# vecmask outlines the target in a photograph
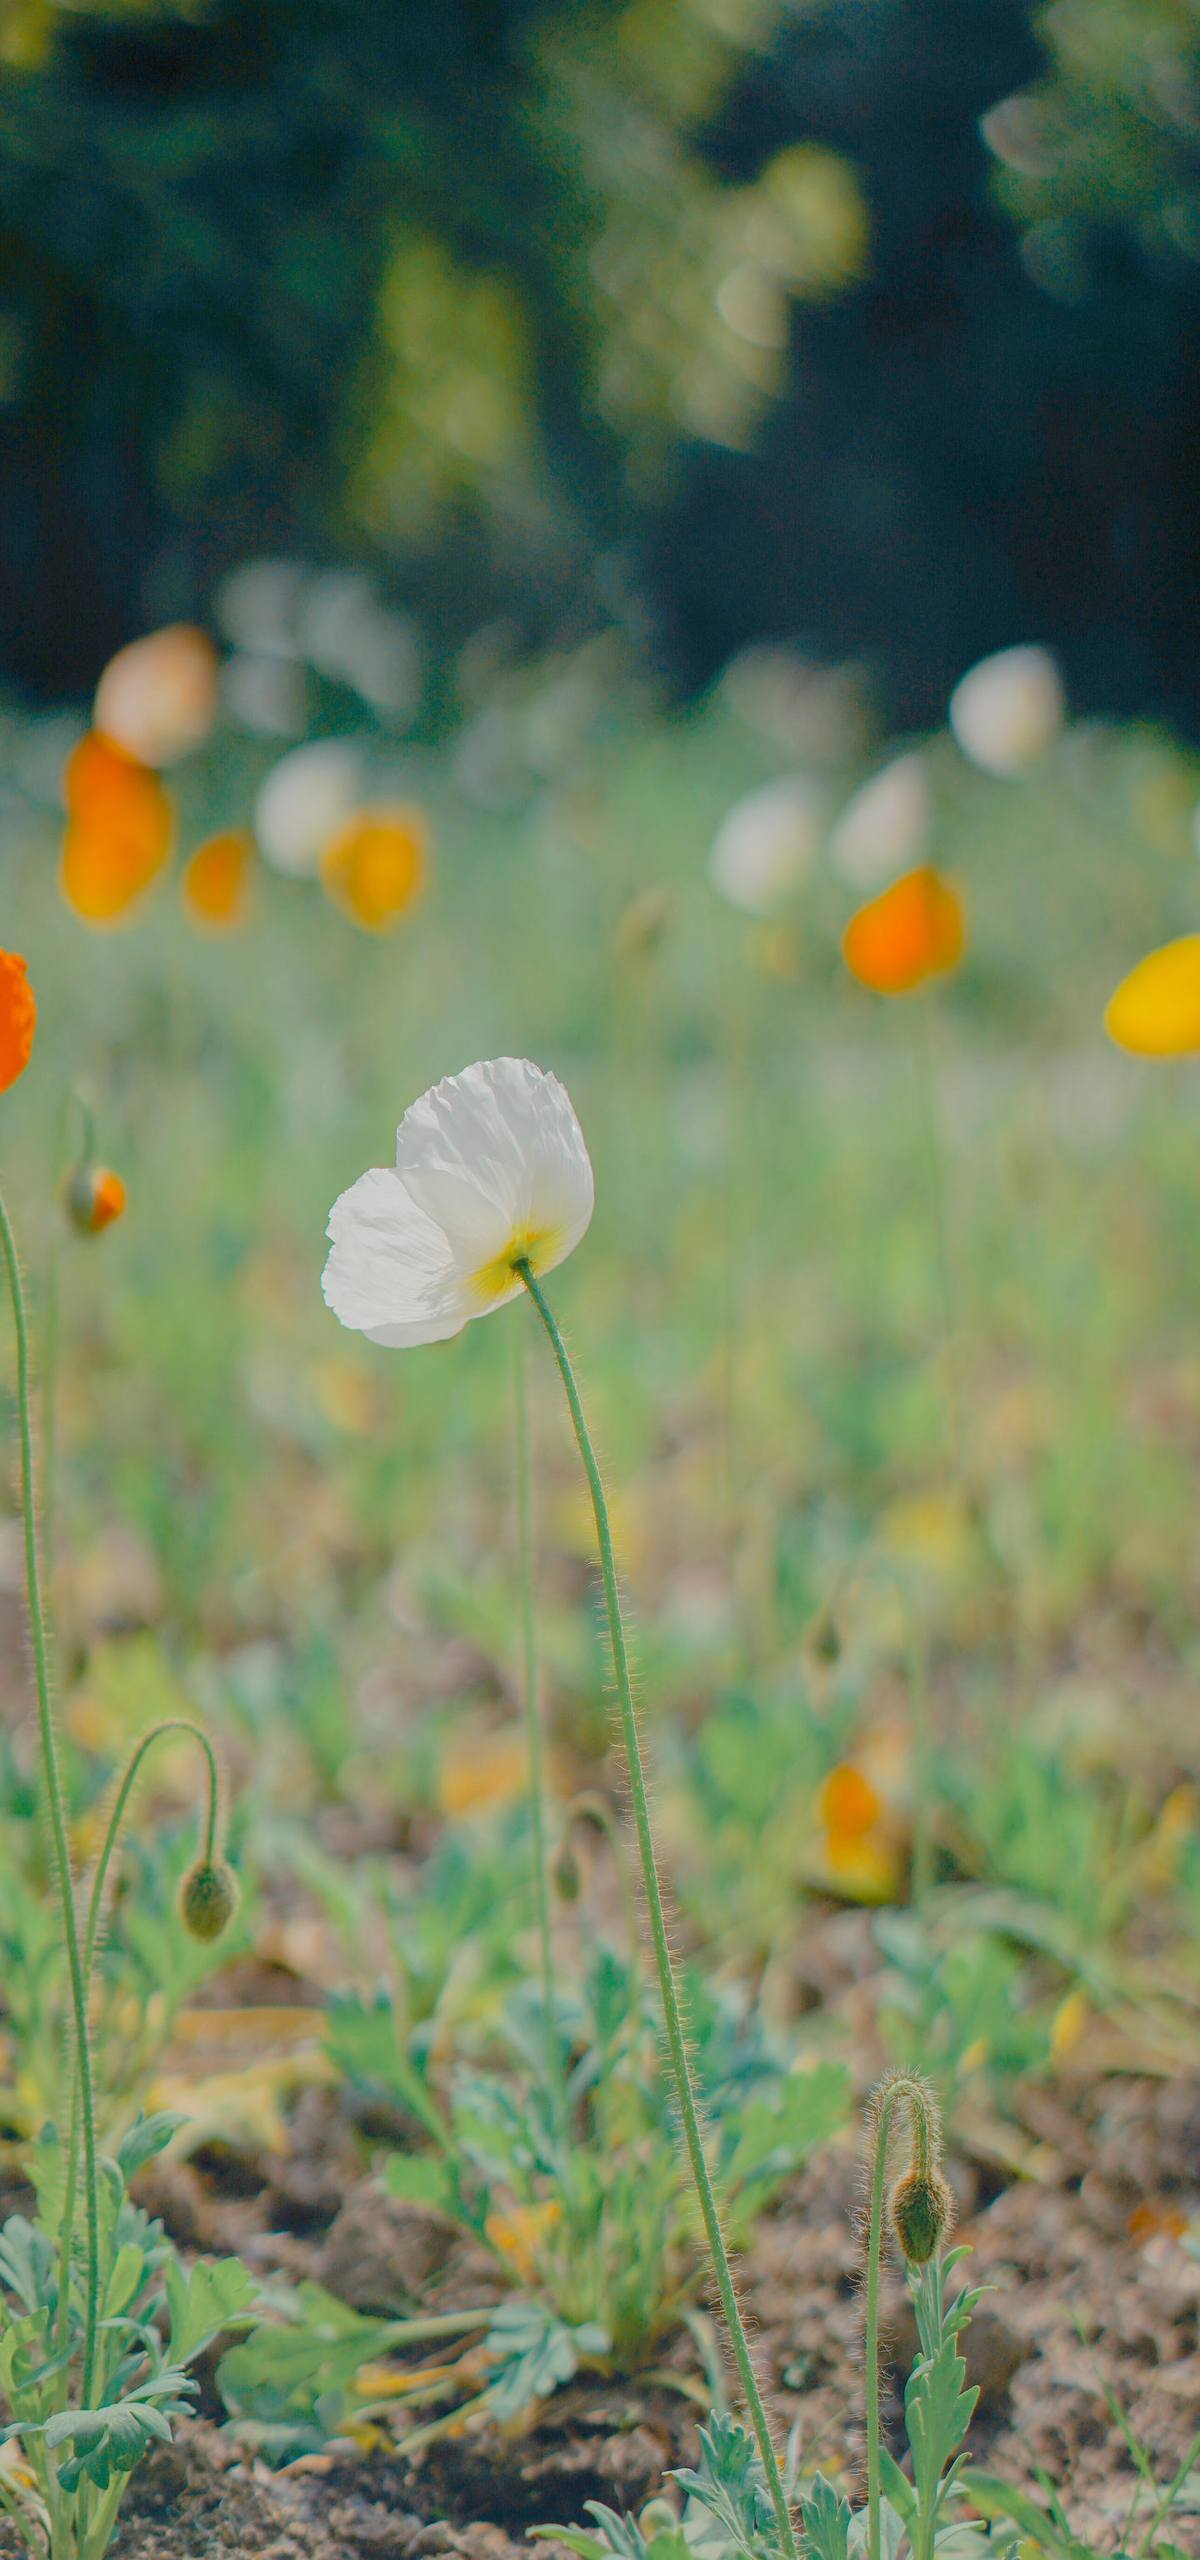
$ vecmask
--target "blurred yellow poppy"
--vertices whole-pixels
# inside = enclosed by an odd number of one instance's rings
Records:
[[[234,929],[246,921],[250,908],[254,847],[249,835],[240,829],[216,833],[198,846],[186,865],[180,889],[186,909],[194,922],[202,928],[219,931]]]
[[[426,877],[428,833],[422,813],[416,807],[379,805],[358,810],[340,826],[328,844],[321,860],[321,880],[332,900],[363,930],[388,932],[421,894]]]
[[[965,913],[956,889],[929,865],[912,868],[855,913],[843,938],[843,956],[853,976],[876,993],[892,996],[912,993],[933,977],[955,969],[965,949]]]
[[[1141,1056],[1178,1056],[1200,1052],[1200,934],[1190,934],[1172,941],[1150,953],[1124,979],[1111,998],[1105,1014],[1105,1029],[1117,1046]]]

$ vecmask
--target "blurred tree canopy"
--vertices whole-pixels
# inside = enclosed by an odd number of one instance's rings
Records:
[[[1085,695],[1197,713],[1181,647],[1200,551],[1191,451],[1200,400],[1192,319],[1200,253],[1200,19],[1178,0],[936,0],[428,0],[0,0],[0,667],[45,691],[89,682],[110,648],[151,617],[195,609],[227,563],[273,549],[376,555],[449,637],[503,606],[536,636],[607,610],[644,616],[684,679],[702,678],[741,640],[769,630],[876,660],[895,713],[920,718],[969,656],[1011,637],[1057,638]]]

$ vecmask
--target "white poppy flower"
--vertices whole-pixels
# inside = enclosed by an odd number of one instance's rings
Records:
[[[710,875],[715,886],[729,902],[755,917],[769,917],[806,875],[815,858],[821,835],[821,808],[819,796],[805,776],[797,775],[774,781],[747,794],[728,813],[714,841],[710,858]]]
[[[830,838],[830,850],[836,866],[852,885],[868,891],[921,861],[932,821],[932,798],[926,762],[918,750],[897,757],[863,783],[847,805]]]
[[[594,1177],[579,1122],[560,1080],[525,1060],[503,1058],[473,1065],[437,1085],[410,1107],[398,1128],[395,1170],[376,1167],[362,1176],[334,1204],[327,1231],[333,1245],[322,1277],[325,1301],[343,1324],[390,1348],[444,1340],[522,1291],[518,1261],[541,1275],[565,1259],[587,1230],[594,1204]]]
[[[319,739],[294,748],[271,767],[258,792],[254,814],[255,832],[263,855],[275,869],[292,876],[315,876],[328,842],[362,798],[365,769],[364,753],[356,741],[341,739]]]
[[[1038,646],[1018,646],[995,653],[973,666],[954,689],[949,706],[950,725],[961,749],[979,768],[1002,779],[1024,774],[1054,742],[1063,728],[1066,709],[1063,683],[1057,663],[1048,651]]]

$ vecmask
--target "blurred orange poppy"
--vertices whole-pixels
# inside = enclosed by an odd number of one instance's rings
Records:
[[[428,831],[422,813],[416,807],[381,805],[359,809],[332,836],[321,860],[321,879],[330,897],[362,929],[375,932],[388,932],[420,895],[426,878]]]
[[[922,865],[907,872],[854,914],[843,939],[843,956],[853,976],[876,993],[892,996],[913,992],[931,978],[955,969],[965,949],[965,914],[959,893],[932,866]]]
[[[1115,1044],[1136,1055],[1164,1057],[1200,1052],[1200,933],[1179,937],[1147,955],[1118,986],[1105,1012],[1105,1028]]]
[[[876,1789],[862,1771],[851,1763],[840,1763],[831,1770],[822,1784],[818,1799],[820,1815],[827,1833],[846,1839],[859,1839],[879,1822],[886,1808]]]
[[[168,857],[173,833],[172,803],[160,779],[101,733],[93,730],[74,748],[64,771],[64,792],[68,813],[59,880],[65,900],[84,921],[102,925],[119,922],[153,882]]]
[[[171,764],[203,743],[212,728],[217,708],[218,662],[214,646],[202,629],[186,624],[172,624],[132,642],[118,652],[103,672],[95,699],[95,725],[141,763],[157,767]]]
[[[240,829],[216,833],[196,848],[185,868],[181,885],[183,901],[193,921],[204,928],[216,930],[232,929],[244,923],[250,910],[254,848],[250,836]]]
[[[28,978],[26,961],[19,955],[0,950],[0,1091],[7,1090],[23,1072],[31,1055],[37,1017],[36,1000]]]

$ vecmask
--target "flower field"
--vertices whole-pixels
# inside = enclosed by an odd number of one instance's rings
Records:
[[[175,625],[121,653],[87,709],[5,712],[0,989],[0,1171],[9,1295],[0,1353],[10,1494],[0,1521],[0,2293],[0,2554],[508,2557],[532,2532],[589,2560],[1175,2560],[1200,2548],[1200,1728],[1195,1711],[1200,1232],[1194,1212],[1200,1001],[1199,765],[1164,729],[1074,718],[1053,658],[1022,646],[965,672],[936,731],[891,739],[854,671],[748,651],[691,708],[665,708],[607,643],[497,668],[464,651],[438,719],[403,718],[377,671],[401,663],[401,626],[312,573],[319,664],[252,644],[264,564],[205,634]]]

